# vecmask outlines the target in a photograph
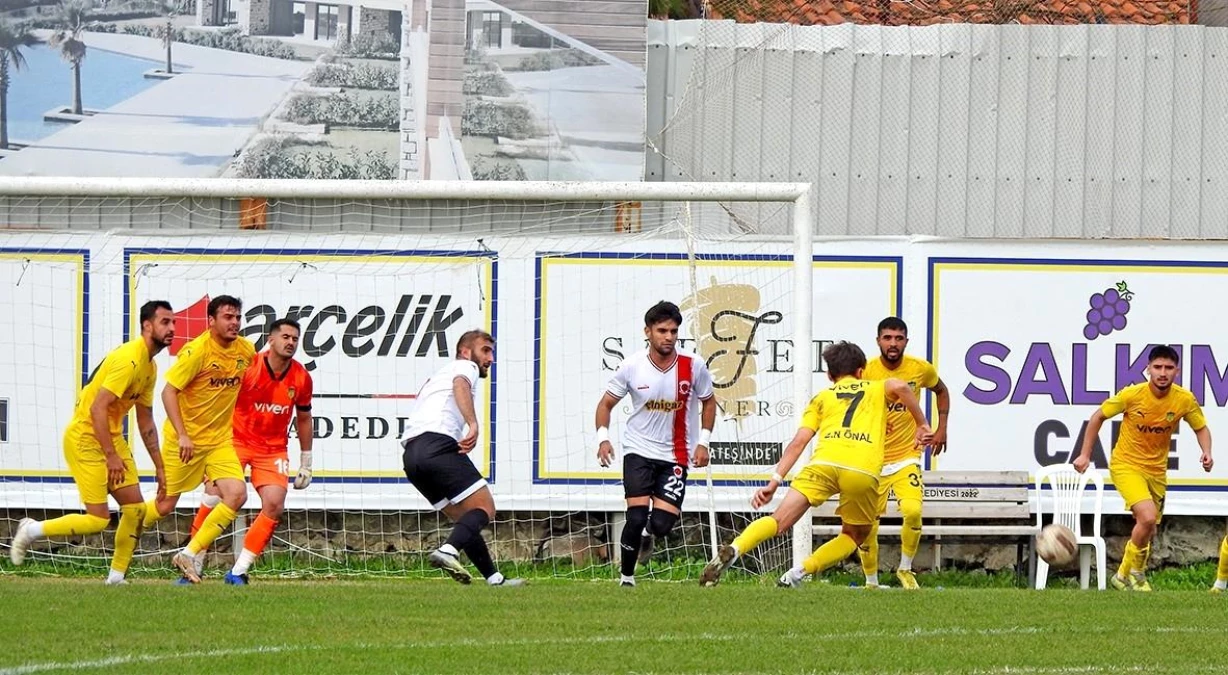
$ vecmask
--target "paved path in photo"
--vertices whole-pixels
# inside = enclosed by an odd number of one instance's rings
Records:
[[[87,119],[67,127],[0,161],[0,175],[39,176],[172,177],[217,177],[291,88],[312,66],[311,62],[282,60],[177,43],[172,54],[177,68],[183,67],[185,71]],[[87,47],[155,60],[150,68],[161,67],[165,51],[158,39],[119,34],[85,33]],[[70,92],[64,91],[64,104],[70,102]]]

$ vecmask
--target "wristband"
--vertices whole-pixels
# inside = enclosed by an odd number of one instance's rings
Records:
[[[775,481],[779,484],[783,484],[785,478],[781,474],[777,473],[773,473],[771,479]]]
[[[711,438],[711,430],[701,428],[701,431],[699,433],[698,441],[697,445],[707,447],[709,447]]]
[[[599,444],[610,441],[609,435],[608,428],[603,426],[597,429],[596,435],[596,439]]]

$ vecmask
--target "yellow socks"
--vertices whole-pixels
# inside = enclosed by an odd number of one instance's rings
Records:
[[[143,523],[147,504],[142,503],[124,505],[120,506],[120,517],[115,537],[114,553],[112,558],[111,567],[112,571],[119,574],[126,574],[131,562],[135,550],[144,529]]]
[[[764,516],[754,521],[732,542],[732,546],[736,549],[739,555],[744,554],[777,534],[779,526],[776,520],[770,516]]]
[[[42,522],[42,535],[46,537],[69,536],[94,534],[104,531],[109,524],[109,518],[103,518],[87,514],[71,514]]]
[[[212,511],[186,547],[186,551],[190,556],[195,556],[210,546],[213,542],[236,518],[236,511],[224,503],[220,503]]]
[[[1124,551],[1122,560],[1118,569],[1117,576],[1122,579],[1128,578],[1130,573],[1135,568],[1135,558],[1140,554],[1140,550],[1136,547],[1132,540],[1127,540]]]
[[[803,562],[803,568],[806,573],[815,575],[850,556],[858,547],[852,538],[843,533],[822,545]]]
[[[147,529],[156,524],[162,517],[157,510],[155,500],[150,500],[144,503],[145,509],[143,519],[142,528]]]
[[[911,569],[911,561],[918,551],[921,537],[922,524],[921,511],[921,502],[914,500],[905,500],[900,503],[901,513],[903,517],[901,537],[901,556],[909,561],[909,565],[900,564],[902,569]]]
[[[868,579],[872,577],[876,579],[876,577],[879,567],[879,557],[878,559],[879,548],[877,540],[877,535],[880,524],[876,521],[873,525],[869,534],[858,550],[863,573]]]

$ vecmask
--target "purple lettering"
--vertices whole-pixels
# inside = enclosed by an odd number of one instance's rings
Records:
[[[1048,395],[1055,405],[1070,405],[1059,369],[1050,347],[1047,343],[1034,343],[1029,350],[1017,381],[1011,404],[1024,404],[1029,396],[1035,395],[1040,396]],[[1037,378],[1043,374],[1043,379]]]
[[[989,341],[975,343],[965,355],[965,366],[970,376],[994,384],[992,389],[982,389],[969,382],[962,394],[969,400],[980,405],[992,405],[1002,402],[1009,395],[1011,384],[1011,377],[1002,367],[984,361],[988,358],[996,359],[1000,364],[1010,353],[1010,349],[1001,343]]]
[[[1087,385],[1088,365],[1086,344],[1073,344],[1072,349],[1072,389],[1071,396],[1073,405],[1099,405],[1108,398],[1110,392],[1097,390],[1087,391]]]
[[[1228,401],[1228,366],[1222,372],[1218,367],[1211,345],[1191,345],[1189,359],[1190,364],[1189,377],[1191,391],[1201,405],[1206,405],[1206,391],[1209,386],[1217,406],[1224,406]]]

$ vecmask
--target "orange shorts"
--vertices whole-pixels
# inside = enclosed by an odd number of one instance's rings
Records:
[[[278,453],[265,450],[256,450],[241,446],[236,446],[236,451],[241,466],[245,469],[250,467],[250,481],[253,487],[258,489],[267,485],[273,485],[287,488],[290,473],[288,455],[285,451]]]

